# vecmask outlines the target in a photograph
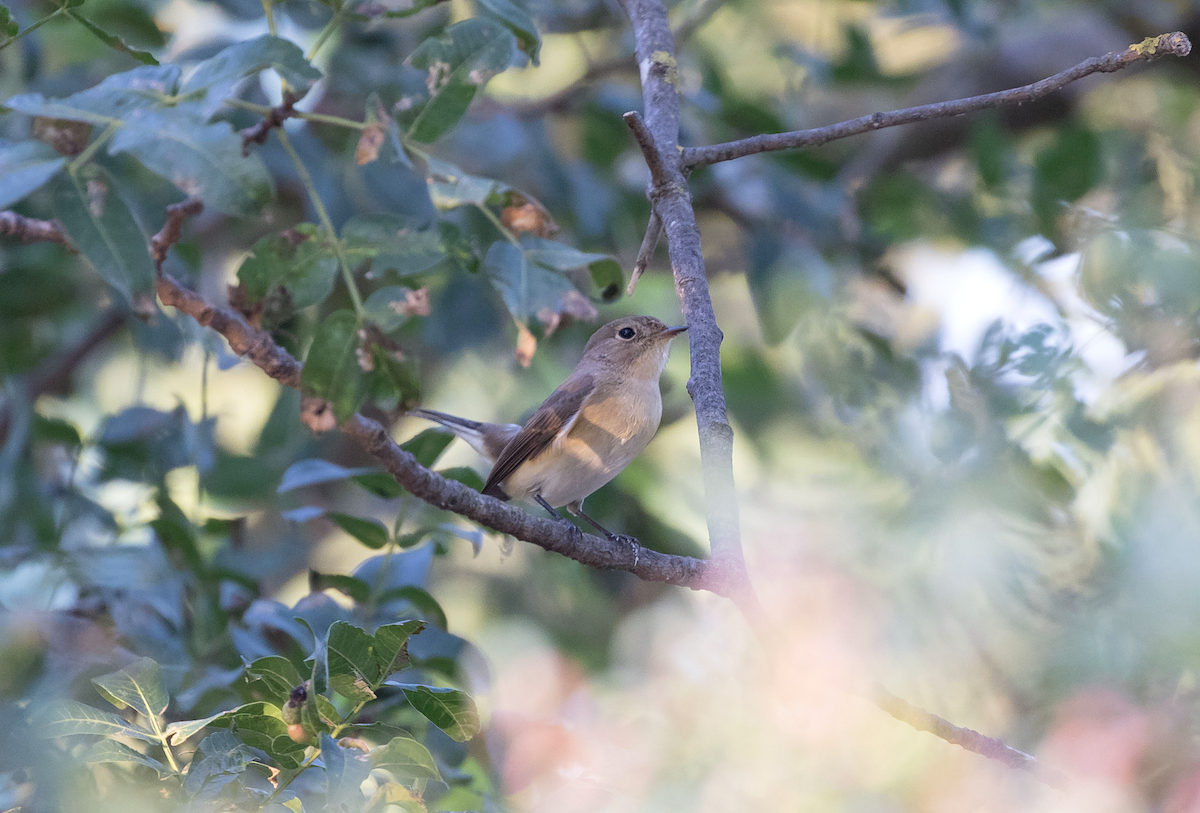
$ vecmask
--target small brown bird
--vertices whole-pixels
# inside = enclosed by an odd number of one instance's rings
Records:
[[[555,509],[564,506],[613,540],[637,542],[630,537],[614,534],[583,512],[582,500],[614,478],[646,447],[658,428],[663,407],[658,382],[666,363],[671,339],[688,329],[684,326],[668,327],[651,316],[630,316],[610,322],[593,333],[576,368],[534,413],[525,426],[478,422],[427,409],[418,409],[410,413],[444,425],[494,463],[482,493],[504,500],[529,498],[537,502],[558,520],[563,518]]]

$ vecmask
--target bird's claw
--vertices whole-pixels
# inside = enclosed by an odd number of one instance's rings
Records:
[[[629,535],[619,534],[614,534],[610,537],[612,541],[630,546],[633,555],[635,569],[639,562],[641,546],[639,542],[636,538]]]

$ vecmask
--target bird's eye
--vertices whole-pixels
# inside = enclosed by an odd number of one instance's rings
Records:
[[[630,327],[625,327],[618,331],[617,335],[621,338],[626,340],[631,339],[635,336],[635,330]]]

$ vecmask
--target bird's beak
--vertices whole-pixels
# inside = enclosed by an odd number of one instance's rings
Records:
[[[666,328],[660,335],[666,339],[670,339],[688,330],[686,324],[681,326],[678,326]]]

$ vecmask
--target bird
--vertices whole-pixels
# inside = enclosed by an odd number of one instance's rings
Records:
[[[657,431],[663,407],[658,383],[667,361],[671,340],[688,329],[684,326],[669,327],[651,316],[625,316],[602,326],[591,336],[575,369],[534,412],[525,425],[484,423],[421,407],[409,414],[438,423],[459,436],[493,464],[481,493],[503,500],[532,499],[556,519],[566,521],[557,509],[564,507],[605,535],[609,540],[630,543],[638,551],[636,538],[611,532],[583,511],[583,500],[611,480],[644,450]]]

